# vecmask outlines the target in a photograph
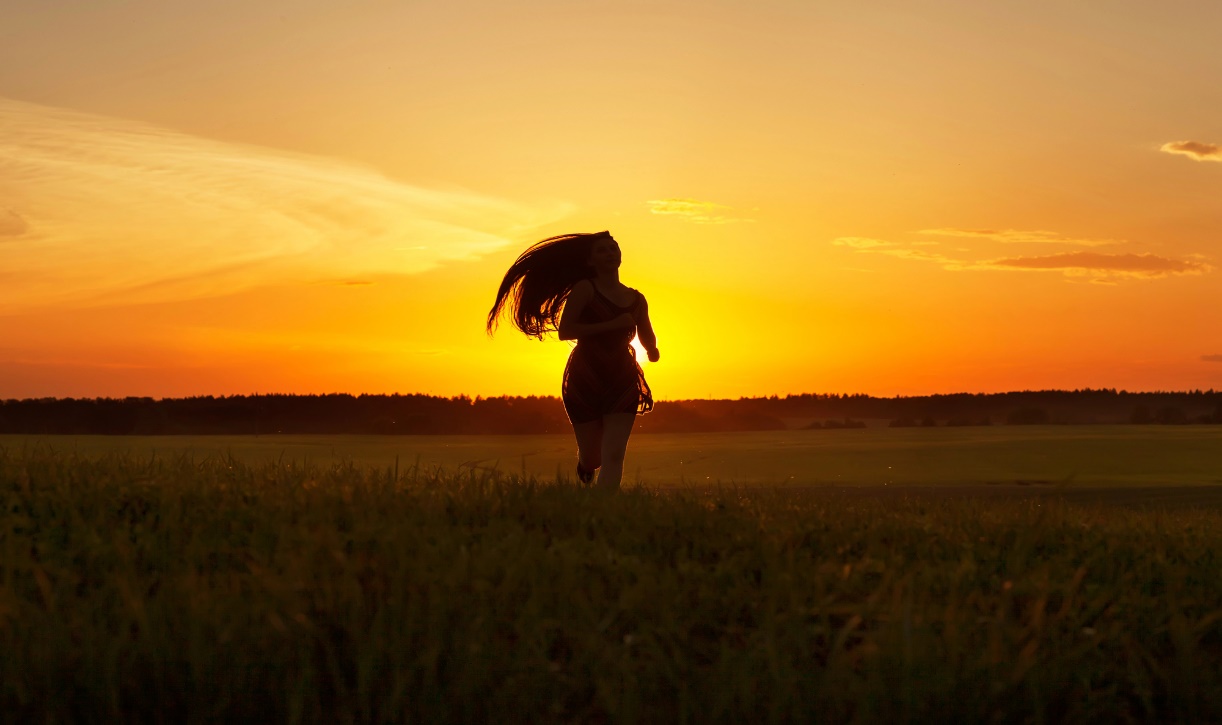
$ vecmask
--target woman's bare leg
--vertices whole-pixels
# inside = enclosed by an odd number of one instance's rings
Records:
[[[605,415],[602,420],[601,455],[602,466],[598,478],[598,487],[608,489],[618,489],[621,482],[626,448],[636,417],[635,413]]]
[[[602,419],[590,422],[573,424],[574,433],[577,441],[578,449],[578,459],[583,469],[592,473],[602,466],[602,444],[604,433],[604,424]]]

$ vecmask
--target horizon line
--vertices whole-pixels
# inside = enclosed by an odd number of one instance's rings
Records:
[[[998,396],[1024,394],[1068,393],[1072,394],[1105,393],[1116,395],[1220,395],[1222,391],[1214,388],[1203,389],[1199,388],[1175,390],[1132,390],[1106,387],[1105,388],[1050,388],[1011,390],[995,392],[969,392],[881,395],[860,392],[846,393],[824,392],[780,393],[761,395],[744,395],[733,397],[660,398],[657,402],[671,403],[764,400],[827,396],[848,397],[864,397],[878,399],[897,399],[968,396]],[[361,393],[335,391],[324,393],[286,393],[282,392],[224,393],[205,393],[176,396],[158,396],[139,395],[78,397],[74,396],[8,397],[0,398],[0,405],[21,402],[58,401],[126,401],[133,400],[166,401],[202,398],[312,397],[327,397],[346,396],[354,398],[369,397],[425,397],[446,400],[477,400],[527,398],[553,398],[559,400],[561,396],[553,394],[522,394],[472,395],[464,393],[445,395],[419,392]]]

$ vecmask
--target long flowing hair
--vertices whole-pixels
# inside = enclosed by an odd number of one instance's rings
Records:
[[[612,235],[607,231],[594,233],[565,234],[548,238],[533,245],[520,255],[506,273],[497,292],[496,299],[487,317],[486,330],[490,335],[496,327],[499,318],[506,307],[515,327],[529,336],[542,339],[547,332],[557,330],[561,313],[568,294],[578,281],[592,277],[595,272],[588,260],[595,240]]]

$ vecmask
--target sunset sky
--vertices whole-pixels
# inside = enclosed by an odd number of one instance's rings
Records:
[[[60,0],[0,5],[0,398],[289,393],[557,394],[568,343],[530,341],[506,325],[491,339],[482,324],[501,276],[518,253],[537,239],[564,232],[610,230],[623,248],[622,280],[647,295],[663,359],[645,370],[659,399],[821,392],[889,395],[1095,387],[1156,391],[1222,387],[1222,2],[867,1],[863,2],[674,2],[297,0]]]

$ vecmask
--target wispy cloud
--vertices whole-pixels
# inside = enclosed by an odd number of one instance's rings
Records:
[[[832,245],[843,246],[861,250],[874,249],[881,247],[892,247],[897,246],[895,242],[862,237],[841,237],[832,241]]]
[[[1201,255],[1191,255],[1185,259],[1176,259],[1145,253],[1113,254],[1081,251],[1047,255],[1027,256],[983,260],[952,256],[936,251],[919,248],[915,245],[868,238],[842,237],[832,240],[833,245],[847,247],[859,253],[874,254],[935,264],[949,271],[979,271],[984,270],[1057,272],[1069,277],[1085,277],[1094,282],[1113,282],[1125,279],[1154,279],[1177,275],[1198,275],[1210,272],[1214,269]]]
[[[52,304],[147,301],[210,296],[258,285],[302,281],[362,279],[372,273],[414,274],[450,261],[475,259],[569,212],[562,204],[538,208],[462,191],[439,191],[405,184],[369,168],[341,161],[207,139],[141,123],[0,98],[0,188],[15,190],[0,209],[0,268],[6,278],[0,289],[0,311]]]
[[[710,202],[687,199],[671,198],[673,199],[651,200],[646,202],[652,214],[676,216],[695,223],[708,224],[719,224],[754,221],[753,219],[735,216],[730,213],[733,209],[727,206]]]
[[[1205,362],[1218,363],[1222,363],[1222,354],[1211,354],[1207,355],[1202,355],[1201,360]]]
[[[960,259],[954,258],[941,253],[908,247],[890,248],[877,250],[879,253],[899,258],[930,262],[941,264],[944,268],[956,270],[964,268],[967,263]]]
[[[1071,274],[1090,275],[1125,276],[1139,278],[1159,278],[1171,275],[1193,275],[1207,273],[1213,268],[1203,261],[1175,259],[1149,254],[1109,254],[1089,252],[1075,252],[1054,255],[1019,257],[994,260],[977,265],[982,268],[1059,271]]]
[[[1169,142],[1160,147],[1160,151],[1171,154],[1183,155],[1198,161],[1207,161],[1222,162],[1222,145],[1189,140],[1185,141]]]
[[[27,231],[29,226],[23,217],[14,211],[0,207],[0,238],[19,236]]]
[[[1044,230],[982,229],[947,228],[919,230],[918,234],[951,237],[987,239],[996,242],[1008,244],[1019,243],[1060,244],[1091,247],[1112,245],[1122,243],[1116,240],[1067,237],[1056,232]]]
[[[869,254],[882,255],[905,259],[936,263],[941,265],[948,269],[959,269],[964,265],[962,261],[937,252],[919,248],[929,246],[930,242],[902,243],[874,238],[856,237],[842,237],[832,240],[832,245],[847,247],[857,252]]]

